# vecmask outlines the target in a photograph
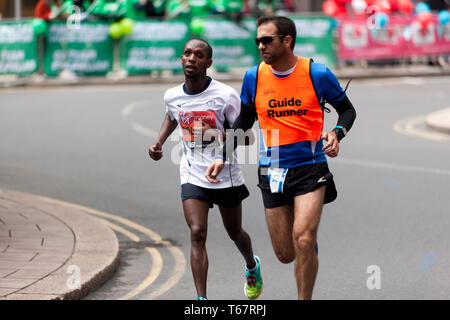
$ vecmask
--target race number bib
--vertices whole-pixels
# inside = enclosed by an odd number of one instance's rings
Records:
[[[268,171],[268,178],[272,194],[273,193],[281,193],[283,192],[284,184],[288,168],[269,168]]]
[[[184,144],[190,148],[201,147],[205,147],[211,143],[214,139],[209,133],[213,131],[208,129],[213,129],[217,133],[217,129],[214,111],[190,111],[188,112],[179,112],[179,122],[182,133],[182,137]]]

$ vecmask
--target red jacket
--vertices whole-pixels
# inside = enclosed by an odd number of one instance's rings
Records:
[[[46,4],[44,0],[40,0],[37,4],[35,8],[35,18],[40,18],[44,20],[49,20],[50,18],[51,11],[51,7]],[[59,7],[60,5],[59,0],[55,1],[57,6]]]

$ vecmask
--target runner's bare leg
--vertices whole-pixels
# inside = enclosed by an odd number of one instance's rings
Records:
[[[209,203],[195,199],[188,199],[183,201],[183,208],[186,221],[190,229],[191,237],[191,246],[190,259],[194,282],[198,296],[206,297],[207,278],[208,268],[209,265],[206,247],[207,230]]]
[[[272,244],[275,253],[280,262],[286,264],[295,260],[295,252],[293,244],[292,231],[294,219],[294,210],[293,205],[287,205],[274,208],[265,208],[266,221]]]
[[[255,265],[254,255],[251,241],[250,237],[246,231],[242,227],[242,204],[239,204],[239,206],[232,208],[226,208],[219,205],[219,208],[225,228],[231,240],[233,240],[239,250],[243,256],[246,262],[247,268],[253,268]]]
[[[295,197],[294,202],[294,208],[295,218],[293,228],[293,236],[296,255],[294,270],[296,278],[298,291],[298,299],[304,300],[312,298],[313,290],[318,270],[318,258],[315,249],[317,239],[317,235],[325,194],[325,185],[312,192]]]

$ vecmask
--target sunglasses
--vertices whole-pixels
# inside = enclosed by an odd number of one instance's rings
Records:
[[[265,36],[258,38],[253,39],[258,47],[261,42],[264,45],[266,45],[270,43],[274,40],[275,37],[285,37],[282,35],[276,35],[272,36]]]

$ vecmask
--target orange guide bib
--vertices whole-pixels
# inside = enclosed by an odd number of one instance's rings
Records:
[[[323,128],[323,112],[318,100],[310,75],[310,59],[299,57],[297,64],[294,70],[289,76],[282,78],[275,76],[269,66],[263,62],[259,65],[258,70],[257,82],[255,100],[255,105],[262,134],[266,147],[275,147],[295,143],[302,141],[319,141]]]

